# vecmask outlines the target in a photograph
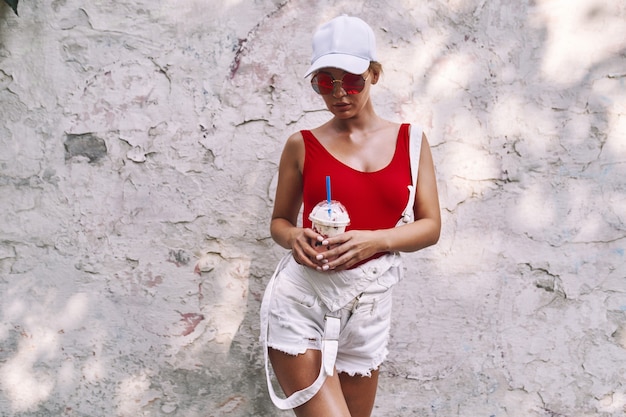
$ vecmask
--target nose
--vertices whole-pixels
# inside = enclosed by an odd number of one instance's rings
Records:
[[[341,98],[347,94],[345,90],[343,89],[342,82],[341,80],[334,80],[333,83],[333,97],[337,98]]]

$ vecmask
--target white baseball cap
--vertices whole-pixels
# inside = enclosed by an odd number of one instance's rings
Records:
[[[374,32],[368,24],[359,18],[349,16],[345,14],[335,18],[319,27],[313,36],[312,44],[313,52],[310,66],[305,74],[305,78],[318,69],[327,67],[338,68],[354,74],[362,74],[368,69],[371,61],[376,61],[376,48]]]

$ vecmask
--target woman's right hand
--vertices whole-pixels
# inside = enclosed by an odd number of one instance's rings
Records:
[[[319,249],[316,249],[315,242],[319,242],[321,244],[325,238],[309,228],[300,228],[292,242],[291,247],[293,256],[297,263],[315,269],[323,269],[324,265],[329,261],[323,259],[319,256]]]

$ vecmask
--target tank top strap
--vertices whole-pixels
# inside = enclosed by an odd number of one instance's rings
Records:
[[[320,147],[322,146],[312,133],[310,130],[301,130],[300,133],[302,134],[305,146],[305,148],[308,146],[313,146]]]

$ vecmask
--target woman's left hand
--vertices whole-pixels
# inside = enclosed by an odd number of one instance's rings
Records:
[[[328,261],[322,270],[343,270],[348,269],[358,263],[369,258],[377,253],[381,251],[378,236],[381,231],[372,231],[352,230],[336,236],[325,239],[324,244],[332,248],[321,253],[324,259]]]

